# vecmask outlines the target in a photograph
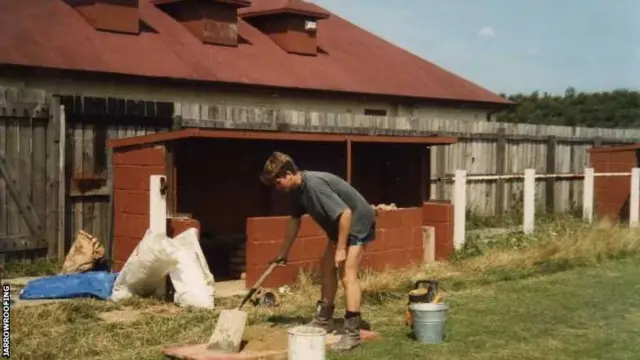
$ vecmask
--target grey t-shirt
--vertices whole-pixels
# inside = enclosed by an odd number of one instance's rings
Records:
[[[344,180],[337,176],[327,172],[311,171],[301,171],[302,183],[300,187],[292,190],[293,209],[292,216],[296,218],[308,213],[323,229],[331,241],[337,241],[339,229],[339,215],[348,207],[352,212],[352,220],[350,235],[360,238],[365,237],[369,232],[375,220],[375,213],[372,207],[359,192]]]

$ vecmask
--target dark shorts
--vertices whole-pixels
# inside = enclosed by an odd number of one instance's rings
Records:
[[[376,236],[376,225],[375,221],[374,221],[371,228],[370,228],[368,233],[364,236],[360,238],[357,237],[352,235],[349,235],[348,240],[348,246],[354,246],[367,244],[375,240]]]

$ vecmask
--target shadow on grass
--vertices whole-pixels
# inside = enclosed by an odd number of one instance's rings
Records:
[[[271,327],[281,326],[302,325],[308,324],[312,319],[311,317],[295,316],[291,316],[275,315],[267,318],[266,321],[271,323]],[[344,319],[334,317],[333,322],[332,331],[335,331],[339,334],[344,332]],[[371,326],[369,322],[363,319],[360,325],[361,329],[369,331],[371,330]]]

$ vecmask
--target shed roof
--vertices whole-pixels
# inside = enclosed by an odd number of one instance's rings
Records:
[[[297,0],[253,0],[251,7],[241,10],[247,14],[276,9],[301,12],[328,13],[330,17],[320,21],[318,29],[318,45],[324,52],[316,56],[302,56],[287,53],[266,35],[240,17],[238,21],[238,30],[241,37],[247,41],[236,48],[203,44],[182,25],[153,5],[150,0],[139,0],[139,13],[141,21],[149,28],[137,35],[112,33],[95,30],[81,15],[63,0],[0,0],[0,64],[129,75],[153,78],[186,80],[282,88],[340,92],[431,100],[446,100],[503,106],[513,103],[494,93],[382,39],[377,36],[318,6]]]
[[[607,146],[603,146],[593,147],[587,150],[590,152],[600,153],[613,152],[625,151],[634,150],[640,150],[640,143],[636,143],[638,144],[627,144],[623,145]]]
[[[322,133],[287,133],[268,131],[215,130],[203,129],[196,129],[194,128],[153,134],[126,138],[121,139],[109,140],[107,146],[113,148],[119,148],[160,143],[185,139],[201,138],[218,139],[270,140],[293,141],[320,142],[347,142],[345,141],[368,143],[411,144],[440,145],[452,144],[457,142],[457,137],[423,136],[393,136],[371,135],[332,134]]]

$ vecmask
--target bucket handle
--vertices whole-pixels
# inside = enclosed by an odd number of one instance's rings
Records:
[[[436,286],[438,285],[438,281],[434,280],[417,280],[414,285],[414,289],[417,289],[421,286],[419,285],[426,284],[427,286],[427,288],[430,288],[432,286]]]

